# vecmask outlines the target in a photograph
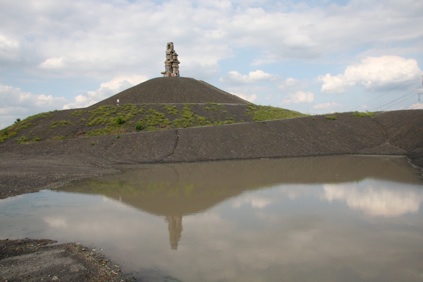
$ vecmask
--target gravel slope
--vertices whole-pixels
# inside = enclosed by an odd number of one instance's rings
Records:
[[[107,173],[118,172],[123,166],[144,163],[212,161],[219,160],[287,157],[354,154],[395,155],[407,155],[415,165],[423,167],[423,110],[380,113],[373,118],[367,117],[359,118],[350,113],[338,114],[335,120],[320,116],[262,122],[256,122],[228,125],[166,130],[124,134],[118,137],[114,136],[83,137],[65,140],[47,141],[21,145],[10,143],[0,145],[0,199],[45,188],[58,186],[68,181]]]

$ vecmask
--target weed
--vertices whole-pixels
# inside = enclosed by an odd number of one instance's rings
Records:
[[[73,116],[79,116],[83,115],[86,111],[84,110],[75,110],[70,114]]]
[[[164,105],[165,109],[166,110],[168,114],[176,116],[178,114],[178,110],[176,106],[172,105]]]
[[[298,112],[270,106],[260,106],[251,104],[246,107],[246,114],[250,116],[251,116],[254,121],[259,121],[272,120],[292,118],[305,116],[307,116],[303,114]]]
[[[25,144],[29,143],[29,138],[24,135],[23,135],[17,139],[17,142],[20,144]]]
[[[95,129],[86,133],[87,136],[96,136],[114,134],[121,134],[126,132],[124,128],[121,127],[107,126],[103,128]]]
[[[226,113],[226,110],[224,105],[219,104],[212,102],[211,103],[207,103],[205,107],[206,110],[211,111],[219,111],[223,113]]]
[[[140,131],[145,129],[145,125],[143,120],[141,120],[137,122],[135,127],[137,131]]]
[[[51,139],[56,140],[64,140],[65,138],[65,136],[55,136]]]
[[[151,108],[150,108],[147,112],[144,118],[144,121],[145,129],[149,130],[153,130],[157,128],[163,128],[167,127],[170,123],[169,119],[166,118],[164,113],[155,110]]]
[[[328,120],[336,120],[337,119],[335,115],[327,115],[324,117]]]
[[[365,117],[371,117],[375,116],[376,113],[374,112],[359,112],[357,111],[352,114],[356,117],[362,118]]]
[[[50,124],[50,128],[53,128],[51,129],[61,126],[73,125],[73,123],[68,120],[59,120],[61,121],[57,121]]]
[[[118,116],[114,118],[112,118],[112,124],[116,126],[119,126],[125,123],[126,121],[122,116]]]

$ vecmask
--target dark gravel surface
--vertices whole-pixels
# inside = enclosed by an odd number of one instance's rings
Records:
[[[116,105],[118,99],[120,100],[120,104],[125,104],[129,103],[133,104],[166,103],[217,103],[240,104],[250,104],[249,102],[215,87],[203,81],[184,77],[161,77],[157,78],[154,78],[119,93],[96,104],[92,105],[91,108],[106,105]]]
[[[26,193],[59,186],[71,180],[118,172],[124,167],[143,163],[186,162],[264,158],[295,157],[355,154],[382,155],[405,155],[417,166],[423,167],[423,110],[380,113],[374,117],[356,117],[350,113],[338,114],[335,120],[320,116],[263,122],[257,122],[229,125],[166,130],[124,134],[118,140],[115,136],[84,137],[58,141],[46,141],[22,145],[10,143],[0,145],[0,198]]]

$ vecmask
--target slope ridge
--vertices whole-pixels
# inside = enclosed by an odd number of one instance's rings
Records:
[[[148,80],[130,88],[93,105],[90,107],[96,107],[106,105],[116,105],[118,99],[121,104],[128,104],[126,103],[137,104],[164,103],[208,103],[231,104],[250,104],[248,101],[244,100],[237,96],[224,91],[211,85],[206,82],[197,80],[193,78],[181,77],[159,77]]]

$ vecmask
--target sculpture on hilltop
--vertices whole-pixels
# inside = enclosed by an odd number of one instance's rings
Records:
[[[162,73],[164,77],[172,77],[179,76],[179,66],[178,55],[175,51],[173,42],[169,42],[168,44],[167,42],[166,54],[165,67],[165,71],[161,72],[161,75]]]

